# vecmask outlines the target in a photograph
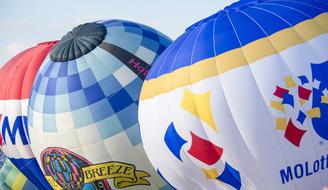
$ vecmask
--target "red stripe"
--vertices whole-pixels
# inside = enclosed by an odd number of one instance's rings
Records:
[[[50,51],[53,46],[58,42],[56,41],[52,41],[50,42],[41,43],[34,47],[28,49],[20,53],[7,62],[0,70],[0,100],[19,99],[28,99],[30,94],[35,76],[40,66]]]

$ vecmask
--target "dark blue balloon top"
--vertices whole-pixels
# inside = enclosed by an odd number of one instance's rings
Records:
[[[105,37],[107,33],[106,28],[104,25],[96,23],[86,23],[76,27],[71,31],[64,35],[57,45],[55,46],[50,55],[51,60],[57,62],[64,62],[76,59],[90,52],[94,49],[100,44],[101,44]]]

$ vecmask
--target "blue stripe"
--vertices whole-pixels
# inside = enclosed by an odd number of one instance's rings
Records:
[[[180,37],[168,48],[164,52],[156,61],[146,79],[147,80],[153,79],[165,74],[169,73],[177,69],[191,65],[202,60],[222,54],[226,52],[246,45],[257,40],[273,34],[277,32],[295,25],[324,13],[328,12],[328,3],[322,0],[264,0],[260,1],[246,0],[241,0],[229,6],[215,14],[196,23],[188,28],[184,34]]]

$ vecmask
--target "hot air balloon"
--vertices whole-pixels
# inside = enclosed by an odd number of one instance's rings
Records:
[[[41,64],[50,50],[55,44],[57,42],[45,42],[24,51],[14,57],[5,64],[0,70],[0,135],[0,145],[2,150],[14,165],[33,183],[39,188],[43,190],[51,188],[44,176],[30,148],[30,142],[27,119],[28,100],[31,91],[34,78]]]
[[[43,63],[36,77],[30,99],[28,112],[30,137],[32,142],[32,149],[48,180],[54,189],[134,189],[169,189],[168,185],[163,182],[149,162],[142,146],[137,117],[139,96],[142,84],[152,63],[166,48],[172,41],[163,34],[145,25],[123,20],[104,20],[80,25],[62,37],[61,41],[54,47],[49,56],[50,60]]]
[[[1,167],[0,172],[0,189],[3,190],[37,190],[38,188],[30,181],[11,163],[9,159],[6,159],[3,166]]]
[[[148,157],[155,168],[174,188],[181,190],[206,190],[210,189],[249,190],[296,190],[321,189],[328,184],[328,79],[328,2],[319,0],[262,0],[256,1],[242,0],[229,6],[213,15],[198,22],[190,27],[174,42],[169,46],[153,65],[142,87],[139,105],[139,119],[142,141]]]

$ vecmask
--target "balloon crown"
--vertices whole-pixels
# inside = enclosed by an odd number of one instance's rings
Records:
[[[78,58],[90,52],[98,46],[104,39],[107,33],[106,27],[104,25],[96,23],[86,23],[76,27],[65,35],[62,38],[59,42],[53,49],[50,55],[51,60],[55,62],[63,62],[73,60]]]

